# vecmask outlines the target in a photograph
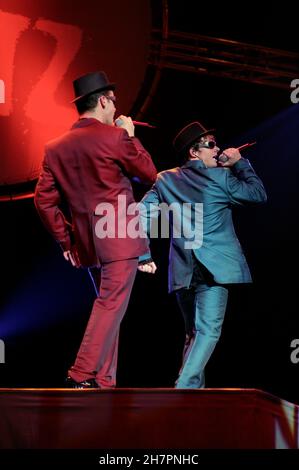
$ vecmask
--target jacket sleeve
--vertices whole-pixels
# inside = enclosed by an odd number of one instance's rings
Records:
[[[146,184],[152,184],[156,181],[157,171],[155,167],[149,154],[142,145],[140,141],[135,137],[129,137],[127,132],[124,130],[120,133],[119,140],[119,158],[120,162],[128,174],[133,177],[138,177],[140,181]]]
[[[248,203],[257,204],[267,202],[267,197],[266,192],[262,182],[256,174],[248,160],[242,158],[230,169],[225,171],[225,190],[227,193],[231,203],[235,205],[242,205]]]
[[[146,193],[142,199],[138,204],[140,218],[143,230],[147,237],[153,236],[154,232],[153,226],[157,221],[160,214],[160,210],[159,205],[160,201],[158,192],[154,184],[153,187]],[[139,264],[143,264],[144,262],[148,262],[152,261],[151,254],[149,251],[146,255],[139,257]]]
[[[54,177],[48,165],[47,158],[47,152],[43,162],[41,173],[36,187],[34,199],[35,206],[42,221],[46,228],[58,243],[60,243],[61,247],[64,251],[71,249],[70,224],[66,221],[62,211],[59,207],[61,203],[61,195]]]

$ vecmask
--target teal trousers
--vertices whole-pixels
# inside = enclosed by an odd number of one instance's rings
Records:
[[[183,355],[183,362],[174,388],[205,388],[205,367],[212,354],[221,334],[222,326],[227,305],[228,291],[226,287],[219,285],[211,285],[201,282],[193,289],[182,289],[176,293],[177,299],[184,318],[186,331],[186,338]]]

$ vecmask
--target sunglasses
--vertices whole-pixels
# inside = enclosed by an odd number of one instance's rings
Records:
[[[116,102],[116,96],[104,95],[107,99],[111,101],[115,104]]]
[[[216,147],[217,145],[216,141],[212,140],[204,142],[199,142],[194,145],[194,147],[195,149],[204,148],[212,149]]]

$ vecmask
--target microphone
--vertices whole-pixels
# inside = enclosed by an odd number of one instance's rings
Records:
[[[246,143],[238,147],[237,148],[237,149],[239,152],[256,144],[256,141],[250,143]],[[226,163],[229,159],[229,157],[224,153],[223,153],[218,157],[218,161],[222,163]]]
[[[133,121],[134,126],[139,126],[151,128],[156,128],[156,126],[150,125],[151,124],[145,122],[135,121],[133,119],[132,123]],[[120,118],[119,118],[115,120],[115,124],[118,128],[119,127],[123,124],[123,120]]]

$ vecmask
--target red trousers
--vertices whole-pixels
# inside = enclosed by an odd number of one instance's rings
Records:
[[[138,262],[138,258],[123,260],[103,264],[100,268],[94,268],[90,269],[90,273],[97,291],[98,291],[98,296],[93,305],[90,317],[83,339],[74,364],[69,371],[69,376],[78,382],[91,378],[95,378],[100,387],[115,387],[116,383],[117,360],[118,356],[118,342],[120,323],[126,311],[137,270]]]

